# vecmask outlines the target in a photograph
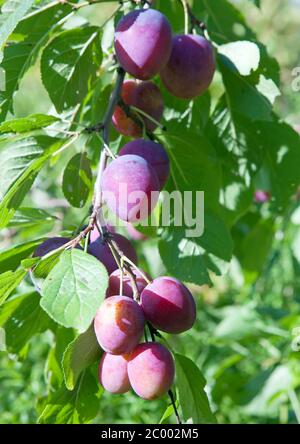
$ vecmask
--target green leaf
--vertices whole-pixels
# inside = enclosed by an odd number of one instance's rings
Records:
[[[19,21],[23,18],[34,2],[34,0],[7,0],[1,9],[0,20],[0,62],[2,61],[3,55],[3,48],[8,38],[13,31],[16,27]]]
[[[81,102],[88,92],[89,84],[95,78],[97,70],[101,67],[102,58],[100,32],[100,28],[94,27],[88,27],[81,29],[77,28],[62,32],[50,42],[43,52],[41,60],[41,72],[44,85],[58,112],[62,111]]]
[[[64,382],[64,378],[62,366],[62,358],[67,346],[75,339],[75,334],[74,330],[60,326],[56,324],[55,335],[55,342],[50,349],[45,367],[45,373],[48,377],[50,391],[54,391],[60,389],[61,387],[65,387]],[[38,411],[41,413],[41,410]]]
[[[171,160],[171,177],[174,183],[174,189],[181,191],[193,190],[196,191],[204,191],[206,199],[212,206],[216,203],[221,182],[221,173],[220,162],[213,147],[207,138],[202,135],[189,130],[182,124],[175,127],[170,127],[168,132],[164,136],[160,137],[161,142],[165,147]]]
[[[278,210],[281,211],[289,204],[290,197],[295,194],[300,184],[300,171],[299,167],[300,161],[300,138],[298,133],[285,123],[279,122],[260,122],[257,126],[258,131],[256,135],[257,143],[264,152],[266,157],[265,162],[269,169],[270,173],[270,179],[272,187],[272,193],[275,199],[275,203]]]
[[[244,270],[251,272],[260,273],[265,265],[272,246],[275,233],[274,221],[270,219],[261,219],[254,225],[249,233],[243,233],[243,238],[238,250],[237,256],[241,263]]]
[[[76,337],[68,346],[64,353],[62,363],[64,374],[65,383],[68,390],[73,390],[82,371],[101,358],[101,350],[96,338],[93,325],[86,331],[86,332]]]
[[[27,273],[26,271],[21,269],[14,272],[10,271],[8,271],[0,275],[0,306],[1,306],[11,293],[16,289]]]
[[[0,93],[0,108],[1,106],[0,120],[4,120],[8,111],[14,112],[12,106],[14,93],[18,90],[20,82],[24,75],[37,58],[40,50],[48,41],[55,28],[59,28],[62,22],[72,10],[72,6],[68,4],[53,2],[47,4],[43,7],[29,14],[21,20],[15,29],[15,32],[10,36],[9,43],[4,50],[4,57],[1,65],[5,72],[5,90]]]
[[[28,271],[34,266],[40,262],[42,260],[38,257],[30,257],[30,258],[22,260],[21,263],[22,268],[23,268]]]
[[[45,331],[52,326],[53,322],[41,308],[39,304],[40,300],[40,296],[36,293],[28,293],[16,297],[8,301],[1,307],[0,320],[0,326],[4,327],[6,336],[6,344],[7,350],[13,353],[19,353],[27,344],[34,335]]]
[[[37,114],[33,114],[28,116],[29,117],[11,120],[4,122],[0,125],[0,133],[23,133],[42,128],[43,128],[48,126],[60,120],[58,118],[50,115]]]
[[[260,63],[260,51],[258,46],[254,42],[246,41],[237,41],[222,45],[218,48],[218,52],[226,57],[232,62],[234,66],[242,76],[249,76],[253,72],[257,71],[259,67]]]
[[[162,193],[162,208],[159,249],[162,260],[169,273],[184,281],[201,285],[205,283],[210,283],[208,268],[218,275],[222,274],[232,255],[233,245],[229,230],[220,215],[221,209],[219,202],[219,191],[222,182],[221,167],[215,151],[207,139],[201,135],[196,135],[189,131],[181,124],[176,129],[172,129],[168,134],[160,138],[167,150],[171,161],[171,179],[168,184],[168,192],[179,191],[185,200],[185,206],[178,208],[177,212],[170,207],[170,215],[165,215],[170,220],[164,220],[164,213],[167,207],[165,197]],[[202,190],[205,194],[205,201],[203,211],[201,209],[201,197],[196,194]],[[182,213],[182,221],[176,226],[174,222],[178,217],[178,213]],[[191,195],[184,194],[189,191]],[[187,205],[188,200],[192,201]]]
[[[0,205],[0,228],[5,227],[9,222],[22,202],[25,196],[30,189],[38,173],[52,154],[63,146],[64,142],[69,143],[61,139],[52,138],[47,136],[36,136],[34,139],[33,137],[22,139],[15,138],[9,141],[8,145],[1,155],[6,163],[7,173],[7,177],[3,177],[0,181],[0,186],[1,192],[8,189]],[[14,156],[17,156],[18,161],[14,172]]]
[[[76,387],[73,391],[70,391],[63,386],[56,391],[51,393],[45,401],[45,406],[38,420],[38,423],[43,424],[76,424],[89,423],[96,416],[99,409],[99,398],[103,391],[92,374],[87,370],[81,377]]]
[[[217,8],[210,0],[193,0],[193,10],[196,16],[204,20],[210,35],[215,42],[220,43],[225,43],[237,40],[252,40],[256,37],[252,30],[248,27],[242,14],[232,3],[227,0],[218,0]]]
[[[218,57],[219,64],[226,92],[226,98],[228,106],[232,113],[238,113],[251,119],[258,120],[272,121],[273,117],[271,104],[266,97],[261,94],[256,87],[257,81],[245,77],[241,75],[231,61],[231,60],[221,54]]]
[[[179,404],[182,410],[183,418],[186,421],[191,420],[195,424],[216,423],[216,420],[211,410],[205,389],[206,381],[198,367],[188,358],[179,354],[175,354],[177,384],[179,397]]]
[[[163,424],[167,423],[167,420],[171,417],[174,412],[174,408],[172,404],[168,406],[159,422],[159,424]],[[175,402],[175,403],[177,410],[179,407],[179,403],[177,399]]]
[[[108,283],[108,276],[105,267],[96,259],[80,250],[75,249],[65,251],[61,254],[59,262],[51,271],[44,283],[42,287],[42,292],[41,307],[57,322],[66,327],[72,327],[84,332],[90,325],[101,303],[104,298]]]
[[[36,208],[31,208],[23,207],[17,210],[7,226],[11,228],[30,227],[38,225],[50,224],[54,222],[57,218],[44,210]]]
[[[78,208],[82,208],[85,204],[92,188],[92,178],[93,178],[89,160],[86,155],[86,153],[77,153],[71,159],[68,163],[64,172],[63,181],[63,192],[66,198],[70,203],[74,207]]]
[[[207,284],[211,284],[208,272],[209,269],[219,276],[227,270],[232,255],[233,245],[229,231],[222,221],[215,216],[211,216],[207,213],[205,216],[205,227],[204,234],[200,237],[187,237],[185,229],[174,227],[166,228],[160,233],[159,250],[161,258],[169,273],[181,280],[199,285]]]
[[[0,273],[10,270],[15,270],[20,264],[23,259],[27,258],[42,241],[44,239],[35,239],[37,240],[30,241],[14,246],[13,247],[3,251],[0,254]]]

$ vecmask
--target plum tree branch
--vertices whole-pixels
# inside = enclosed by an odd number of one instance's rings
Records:
[[[102,131],[103,145],[100,156],[98,170],[94,188],[93,209],[88,227],[90,230],[94,227],[95,221],[99,218],[101,226],[103,225],[103,218],[101,210],[102,204],[102,199],[101,182],[103,173],[106,167],[109,153],[106,148],[109,144],[109,134],[112,117],[116,106],[120,98],[121,90],[125,76],[125,72],[120,66],[117,70],[118,74],[115,87],[111,95],[108,107],[104,116],[103,121],[85,130],[89,133]]]

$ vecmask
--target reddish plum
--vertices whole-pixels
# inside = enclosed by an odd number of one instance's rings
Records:
[[[173,382],[175,370],[174,367],[174,362],[171,353],[162,345],[158,343],[145,343],[137,346],[129,356],[128,365],[128,374],[130,383],[134,391],[141,397],[148,400],[152,400],[162,396],[168,392]]]
[[[145,323],[145,320],[143,312],[140,306],[131,298],[124,296],[113,296],[104,300],[96,314],[94,325],[95,333],[98,341],[103,350],[109,353],[119,355],[131,352],[139,342],[142,336]]]
[[[142,309],[143,309],[146,319],[152,323],[157,329],[170,333],[177,334],[186,331],[192,327],[196,318],[196,308],[194,299],[192,295],[185,285],[175,278],[167,277],[158,277],[144,289],[141,296]]]
[[[106,297],[110,297],[114,295],[118,295],[120,292],[120,273],[121,275],[119,268],[110,275],[109,279],[109,283],[106,295]],[[132,282],[130,276],[127,274],[123,274],[123,288],[122,295],[133,298]],[[147,284],[146,280],[135,270],[132,270],[135,276],[136,285],[140,295]]]
[[[100,383],[104,389],[111,393],[115,394],[119,394],[126,393],[131,388],[128,376],[127,365],[128,364],[127,360],[124,356],[120,355],[115,355],[104,353],[100,361],[98,374]]]
[[[122,99],[125,105],[136,107],[150,116],[156,121],[160,121],[162,117],[164,108],[162,95],[158,87],[153,82],[138,82],[134,80],[127,80],[123,84],[121,93]],[[147,131],[152,132],[156,129],[157,125],[152,120],[145,118],[141,115],[137,116],[137,120],[127,116],[126,112],[121,106],[117,106],[114,112],[112,120],[115,127],[120,133],[126,136],[137,138],[142,136],[143,132],[143,123]]]
[[[125,155],[117,158],[105,169],[102,180],[102,186],[103,198],[111,211],[121,219],[130,222],[136,222],[147,218],[156,205],[159,195],[159,182],[156,173],[152,167],[146,160],[139,156],[133,155]]]

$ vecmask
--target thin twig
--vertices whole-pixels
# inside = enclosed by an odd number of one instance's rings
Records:
[[[181,424],[181,420],[177,409],[176,404],[175,398],[172,390],[169,390],[168,392],[169,398],[170,396],[171,403],[173,407],[176,418],[176,420],[177,424]]]

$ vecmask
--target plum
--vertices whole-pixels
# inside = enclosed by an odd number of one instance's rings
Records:
[[[165,150],[161,144],[155,142],[142,139],[138,139],[128,143],[120,150],[119,154],[120,156],[127,155],[136,155],[142,157],[152,166],[156,173],[160,184],[160,189],[162,189],[169,176],[170,170],[170,165],[168,156]]]
[[[145,82],[138,82],[134,80],[128,80],[123,83],[121,95],[124,105],[133,106],[139,109],[149,115],[155,120],[159,122],[162,117],[164,108],[163,99],[160,90],[154,83],[149,81]],[[147,131],[152,132],[156,129],[157,125],[151,120],[138,115],[136,120],[128,116],[121,106],[117,106],[115,109],[112,120],[115,127],[122,135],[137,138],[142,136],[143,132],[143,123]]]
[[[137,395],[144,399],[151,400],[161,397],[168,392],[173,382],[175,372],[173,359],[171,353],[161,344],[152,342],[138,345],[129,356],[128,361],[128,373],[130,384]]]
[[[120,296],[113,296],[104,300],[97,312],[94,322],[95,333],[98,341],[103,350],[109,353],[118,355],[122,354],[126,354],[132,351],[139,342],[142,336],[145,323],[145,320],[143,312],[139,304],[132,299],[122,295]]]
[[[178,35],[173,38],[172,52],[169,61],[160,74],[163,83],[167,90],[174,96],[184,99],[191,99],[204,93],[212,82],[216,67],[213,48],[210,42],[202,36],[196,35]]]
[[[108,297],[119,294],[120,290],[120,273],[121,275],[119,268],[110,275],[109,279],[109,283],[106,295]],[[133,292],[131,280],[129,274],[123,274],[123,290],[122,295],[133,298]],[[132,270],[135,276],[136,285],[138,290],[140,294],[147,285],[147,281],[135,270]]]
[[[117,58],[123,69],[134,77],[143,80],[147,80],[158,74],[168,61],[170,56],[172,44],[172,34],[171,27],[166,17],[157,10],[149,9],[139,9],[131,12],[123,17],[117,25],[115,35],[115,49]]]
[[[121,394],[125,393],[129,391],[131,387],[129,381],[127,367],[128,362],[124,356],[120,355],[113,355],[105,352],[102,356],[99,366],[98,374],[100,383],[104,389],[111,393],[116,394]]]
[[[147,218],[156,205],[159,195],[159,182],[156,173],[153,168],[144,158],[134,155],[124,155],[114,159],[108,167],[104,171],[101,184],[103,195],[103,199],[111,211],[121,219],[130,222],[136,222]]]
[[[47,239],[36,248],[33,254],[34,257],[42,257],[54,250],[55,250],[61,247],[67,243],[71,240],[71,238],[63,237],[53,237]],[[81,249],[81,248],[78,244],[76,248]]]
[[[194,298],[186,286],[177,279],[169,277],[158,277],[144,289],[141,295],[141,304],[146,318],[155,327],[159,330],[169,333],[177,334],[186,331],[192,327],[196,318],[196,308]]]

